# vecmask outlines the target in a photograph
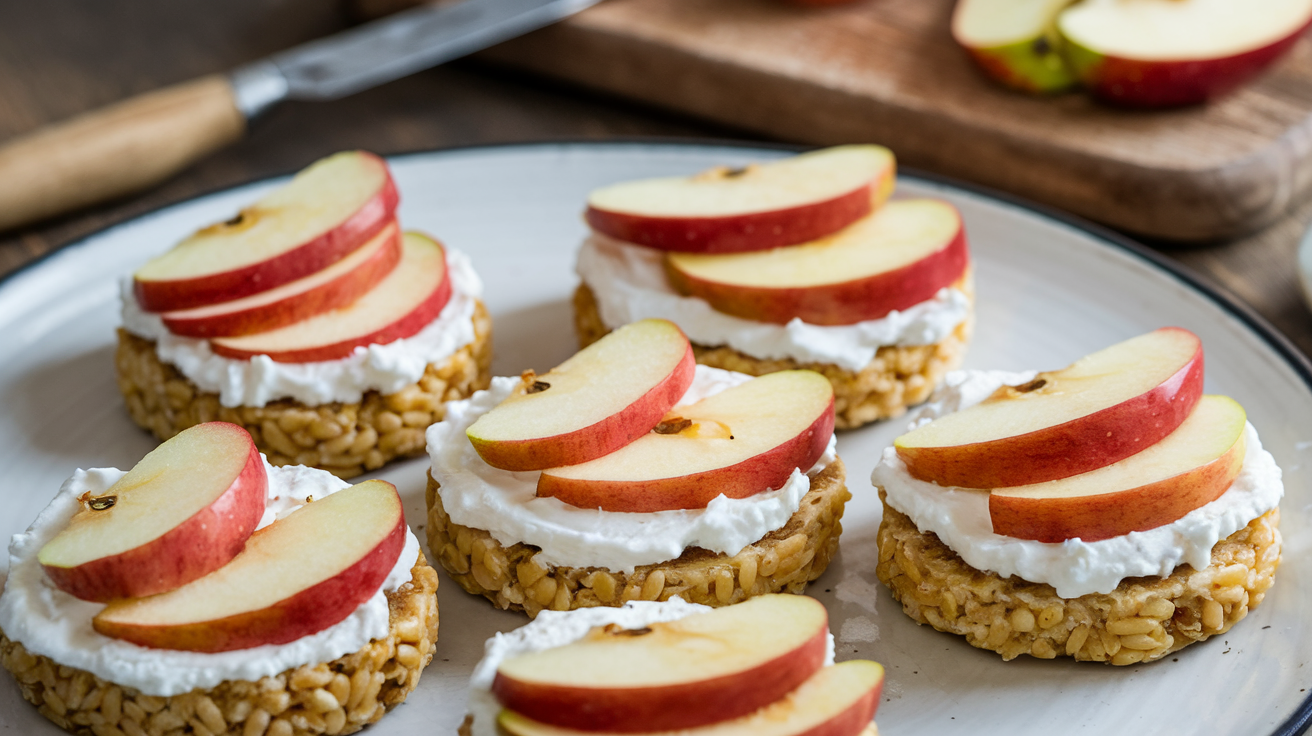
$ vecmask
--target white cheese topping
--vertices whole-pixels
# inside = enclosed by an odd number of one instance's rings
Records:
[[[479,457],[464,432],[469,426],[512,394],[521,379],[513,377],[496,377],[489,390],[477,392],[468,400],[448,403],[444,421],[430,426],[427,432],[428,449],[443,505],[453,523],[486,530],[505,547],[521,541],[541,548],[538,559],[555,566],[598,567],[629,573],[637,566],[677,559],[687,547],[696,546],[731,556],[787,523],[810,488],[810,480],[836,458],[834,438],[822,458],[806,473],[796,470],[782,487],[739,500],[718,496],[705,509],[628,513],[579,508],[556,499],[536,497],[537,472],[512,472],[491,467]],[[679,404],[684,406],[749,380],[750,376],[698,365],[694,382]]]
[[[614,623],[626,629],[638,629],[654,623],[678,620],[693,614],[713,610],[708,606],[688,603],[677,597],[664,602],[630,601],[622,607],[595,607],[563,612],[543,611],[529,624],[507,633],[499,633],[485,643],[485,657],[475,667],[470,683],[469,711],[473,717],[472,736],[497,736],[496,718],[502,708],[490,690],[497,670],[503,660],[566,645],[582,639],[591,629]],[[831,632],[828,638],[825,665],[834,663],[834,640]]]
[[[854,372],[867,366],[881,347],[895,345],[925,345],[940,342],[970,316],[971,302],[961,290],[942,288],[932,299],[878,319],[840,326],[818,326],[795,319],[784,325],[753,321],[718,312],[702,299],[678,295],[669,285],[664,272],[661,251],[619,241],[594,233],[582,245],[576,266],[577,273],[596,296],[600,318],[610,329],[645,318],[663,318],[677,323],[694,343],[710,346],[725,345],[759,359],[793,359],[800,362],[833,364]]]
[[[210,688],[226,680],[254,680],[302,665],[331,661],[389,633],[389,606],[384,592],[396,590],[412,578],[411,570],[420,553],[419,542],[407,527],[405,547],[380,589],[346,619],[324,630],[283,645],[270,645],[213,654],[148,648],[101,635],[92,628],[92,618],[104,605],[81,600],[52,586],[38,562],[38,551],[63,528],[79,509],[78,497],[85,492],[98,495],[127,473],[123,470],[106,469],[77,470],[27,531],[13,537],[9,547],[10,570],[0,602],[0,630],[34,654],[45,655],[60,664],[86,670],[103,679],[156,696],[171,696],[199,688]],[[329,473],[301,466],[277,468],[268,466],[268,506],[260,524],[261,528],[303,506],[307,497],[320,499],[350,485]]]
[[[440,363],[474,340],[473,316],[476,300],[482,296],[483,285],[465,254],[447,246],[447,262],[452,283],[451,298],[435,320],[414,336],[387,343],[358,347],[352,356],[338,360],[301,363],[279,363],[262,354],[249,360],[235,360],[214,354],[207,340],[177,336],[168,331],[159,315],[143,311],[133,295],[130,276],[122,281],[122,321],[127,332],[156,342],[156,353],[161,361],[172,365],[201,390],[219,394],[221,405],[261,407],[273,400],[289,398],[310,406],[334,402],[354,403],[360,401],[365,391],[376,390],[387,395],[419,380],[429,363]]]
[[[1169,575],[1181,563],[1202,569],[1210,565],[1211,549],[1220,541],[1277,506],[1284,493],[1280,468],[1263,448],[1252,424],[1245,427],[1246,453],[1241,472],[1224,495],[1165,526],[1093,542],[1072,539],[1059,543],[1045,543],[993,534],[986,491],[941,486],[912,478],[893,447],[886,448],[872,475],[872,482],[886,490],[888,504],[908,516],[921,531],[934,533],[970,566],[1006,577],[1013,574],[1027,581],[1051,584],[1062,598],[1074,598],[1091,593],[1109,593],[1128,577]],[[977,404],[1003,385],[1017,385],[1032,379],[1035,373],[960,371],[949,373],[943,386],[916,416],[912,428],[943,415]]]

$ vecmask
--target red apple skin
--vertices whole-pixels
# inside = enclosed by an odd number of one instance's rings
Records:
[[[869,214],[885,200],[892,191],[895,176],[891,168],[875,182],[829,200],[780,210],[720,217],[655,217],[609,211],[588,207],[584,218],[594,230],[616,239],[667,251],[703,253],[729,253],[765,250],[815,240],[838,231]]]
[[[355,563],[335,576],[292,595],[271,607],[221,619],[179,626],[153,627],[108,622],[98,618],[93,619],[93,629],[104,635],[147,647],[212,653],[244,649],[269,644],[284,644],[325,629],[343,620],[378,590],[396,563],[405,543],[405,522],[402,516],[392,532],[371,551]]]
[[[215,354],[234,359],[247,360],[259,354],[266,354],[274,362],[299,363],[335,360],[349,357],[357,347],[373,344],[384,344],[415,335],[435,319],[446,305],[452,294],[452,285],[448,267],[439,286],[430,296],[402,318],[370,334],[356,337],[332,344],[297,350],[263,353],[259,353],[233,348],[221,343],[210,343]]]
[[[832,398],[829,406],[808,429],[792,440],[734,465],[683,476],[634,482],[568,479],[544,474],[539,477],[536,496],[557,498],[566,503],[581,508],[597,508],[608,511],[645,513],[679,509],[702,509],[719,495],[737,499],[749,497],[781,486],[795,468],[810,469],[823,454],[833,433],[835,418]]]
[[[952,447],[950,454],[940,452],[940,448],[895,448],[912,477],[941,485],[974,488],[1001,488],[1062,479],[1100,468],[1122,460],[1159,441],[1180,425],[1198,402],[1203,390],[1204,360],[1201,345],[1195,357],[1169,379],[1146,393],[1122,403],[1060,425],[991,442]]]
[[[1266,46],[1243,53],[1215,59],[1171,61],[1150,61],[1102,55],[1071,42],[1072,48],[1068,54],[1075,73],[1094,96],[1107,103],[1130,108],[1161,108],[1200,104],[1227,94],[1255,77],[1287,53],[1312,25],[1310,21],[1289,36]]]
[[[529,440],[490,442],[470,441],[484,461],[495,467],[513,471],[537,470],[575,464],[607,455],[648,433],[687,391],[695,376],[695,357],[690,344],[684,357],[667,378],[620,412],[592,425],[567,434]]]
[[[1241,440],[1219,458],[1191,471],[1153,483],[1119,492],[1079,497],[1040,499],[990,495],[989,508],[994,534],[1055,544],[1075,537],[1087,542],[1103,540],[1137,531],[1147,531],[1173,522],[1223,495],[1240,471],[1244,460],[1245,443]]]
[[[340,224],[309,241],[274,258],[229,271],[195,278],[163,281],[143,281],[134,279],[133,290],[138,303],[147,312],[163,312],[187,309],[245,297],[303,277],[323,269],[355,250],[392,222],[399,199],[399,194],[389,173],[383,187],[362,207]],[[373,158],[386,168],[385,163],[373,154],[360,153]]]
[[[247,539],[253,533],[264,513],[267,493],[267,476],[262,458],[252,442],[247,465],[224,494],[181,524],[152,541],[117,555],[101,558],[70,568],[43,565],[44,570],[55,586],[83,600],[105,602],[119,598],[142,597],[172,590],[220,568],[241,552]],[[240,426],[228,425],[244,433]]]
[[[764,288],[705,281],[668,266],[665,271],[672,287],[679,293],[704,299],[717,311],[752,321],[785,324],[795,318],[809,324],[831,326],[852,324],[884,317],[894,310],[903,310],[932,298],[939,290],[956,282],[964,276],[970,261],[964,226],[947,245],[927,257],[898,269],[851,281],[800,288]]]
[[[542,723],[569,729],[623,733],[648,733],[693,728],[746,715],[780,699],[811,677],[824,663],[828,631],[826,626],[802,646],[751,669],[712,679],[659,687],[610,689],[560,686],[540,683],[523,683],[497,674],[490,689],[504,707]]]
[[[197,318],[183,317],[176,312],[163,314],[162,320],[169,331],[177,335],[201,339],[218,337],[247,335],[279,328],[336,308],[347,306],[385,277],[399,261],[401,256],[401,232],[394,219],[386,227],[391,229],[390,244],[382,247],[377,253],[351,271],[313,289],[276,302],[240,311]]]
[[[865,694],[839,713],[820,724],[790,736],[860,736],[870,726],[878,707],[884,681],[882,676],[878,683]],[[510,733],[516,736],[583,736],[597,731],[590,729],[562,729],[551,725],[544,726],[527,719],[522,714],[506,708],[498,722]],[[718,722],[702,728],[690,729],[684,732],[689,736],[705,733],[723,733]],[[611,729],[611,732],[625,732],[618,729]]]

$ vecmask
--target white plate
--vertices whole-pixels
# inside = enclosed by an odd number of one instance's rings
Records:
[[[889,673],[877,720],[884,734],[979,734],[1132,733],[1291,734],[1300,732],[1310,714],[1305,692],[1312,647],[1304,612],[1312,611],[1312,567],[1306,554],[1312,493],[1303,463],[1312,441],[1312,376],[1304,360],[1249,312],[1206,290],[1159,259],[1107,235],[979,193],[907,176],[898,191],[946,197],[962,209],[974,253],[979,295],[978,330],[966,364],[972,368],[1057,368],[1088,352],[1161,325],[1181,325],[1201,335],[1207,350],[1207,392],[1230,394],[1242,403],[1286,474],[1285,562],[1266,601],[1233,631],[1156,664],[1123,668],[1022,658],[1009,662],[909,620],[874,576],[878,503],[867,478],[880,451],[904,426],[900,420],[841,435],[839,445],[854,496],[845,516],[841,555],[810,591],[829,606],[840,657],[882,661]],[[7,478],[0,488],[0,539],[25,528],[75,467],[132,466],[155,443],[129,421],[115,387],[112,366],[118,278],[199,225],[223,218],[277,182],[265,182],[222,192],[160,211],[82,241],[9,278],[0,289],[0,462]],[[579,214],[587,191],[601,184],[637,177],[691,173],[715,164],[739,165],[782,154],[778,151],[711,145],[615,143],[532,145],[426,153],[393,158],[404,227],[426,230],[470,254],[484,279],[494,323],[497,374],[517,374],[524,368],[547,369],[575,351],[568,297],[576,285],[571,258],[585,230]],[[521,615],[497,611],[444,578],[440,593],[441,627],[437,653],[409,701],[368,731],[373,734],[452,733],[463,717],[467,677],[488,636],[526,622]],[[0,675],[0,733],[60,733],[20,699],[15,683]],[[381,476],[397,484],[422,540],[425,459],[389,467]]]

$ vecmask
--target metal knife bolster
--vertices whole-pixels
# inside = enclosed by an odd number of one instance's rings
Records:
[[[228,77],[239,109],[249,120],[283,99],[319,100],[336,99],[473,52],[549,24],[594,4],[599,0],[466,0],[458,3],[416,7],[326,38],[313,41],[234,70]]]
[[[236,106],[247,120],[252,120],[272,106],[288,97],[290,90],[288,81],[273,61],[264,59],[237,68],[228,75]]]

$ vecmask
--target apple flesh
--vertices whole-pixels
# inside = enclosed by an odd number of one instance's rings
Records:
[[[153,597],[114,601],[92,619],[98,633],[148,647],[213,653],[290,642],[337,624],[375,594],[396,564],[405,542],[405,526],[401,501],[393,485],[373,479],[332,494],[304,506],[251,536],[243,552],[222,568],[183,587]]]
[[[1072,71],[1095,96],[1115,104],[1137,107],[1162,107],[1200,103],[1224,94],[1253,78],[1290,50],[1312,23],[1312,0],[1273,0],[1257,5],[1213,0],[1084,0],[1061,13],[1057,24]]]
[[[677,292],[705,300],[717,311],[754,321],[785,324],[795,318],[815,325],[844,325],[881,318],[894,310],[902,310],[925,301],[963,276],[970,260],[960,214],[949,204],[934,199],[894,201],[833,236],[800,245],[763,252],[726,255],[672,254],[667,257],[667,273],[671,284]]]
[[[728,253],[768,249],[810,241],[838,231],[877,209],[894,189],[895,161],[889,149],[868,144],[829,148],[743,169],[717,168],[691,177],[651,179],[621,183],[599,189],[590,194],[585,219],[594,230],[620,240],[665,250],[701,253]]]
[[[246,335],[284,327],[330,310],[348,306],[390,273],[400,259],[401,252],[399,227],[394,221],[354,252],[323,270],[292,282],[241,299],[198,308],[164,313],[161,320],[172,333],[186,337],[205,338]]]
[[[565,728],[629,733],[687,729],[744,716],[783,698],[824,666],[829,621],[824,606],[810,597],[776,594],[753,598],[740,604],[630,631],[615,625],[597,628],[575,643],[505,660],[498,669],[491,690],[502,706],[539,722]]]
[[[676,407],[651,432],[612,453],[587,463],[544,470],[538,478],[537,496],[557,498],[573,506],[623,512],[644,512],[703,508],[716,497],[743,498],[781,487],[795,469],[808,470],[825,452],[834,427],[833,389],[826,378],[812,371],[796,370],[767,374],[687,406]]]
[[[83,600],[102,602],[120,598],[145,596],[174,589],[222,567],[239,553],[263,516],[267,489],[266,467],[249,434],[241,427],[223,422],[211,422],[187,428],[146,455],[133,469],[101,495],[82,499],[82,507],[64,528],[37,553],[40,564],[56,587]]]
[[[415,233],[406,233],[402,241],[400,261],[382,280],[349,306],[324,313],[281,328],[246,336],[213,339],[210,346],[215,354],[235,359],[248,359],[258,355],[266,355],[275,362],[299,363],[342,359],[350,356],[357,348],[373,344],[383,344],[415,335],[437,317],[450,299],[452,288],[442,245],[429,237]]]
[[[821,669],[790,694],[751,714],[714,724],[680,731],[681,736],[858,736],[869,728],[879,703],[884,677],[883,668],[875,662],[852,660]],[[582,736],[596,731],[563,728],[538,722],[510,710],[503,710],[498,718],[498,725],[512,736]]]
[[[960,0],[955,7],[952,23],[953,37],[989,76],[1009,87],[1031,93],[1051,93],[1071,88],[1077,81],[1061,55],[1061,40],[1055,29],[1056,15],[1073,0]]]
[[[586,462],[607,455],[648,433],[687,391],[695,375],[695,359],[688,339],[674,323],[659,319],[647,319],[625,326],[607,335],[544,375],[531,377],[517,392],[472,424],[466,432],[474,448],[490,466],[513,471],[528,471]]]
[[[1059,542],[1072,538],[1095,541],[1167,525],[1224,494],[1240,471],[1245,457],[1245,412],[1239,404],[1226,396],[1203,396],[1187,419],[1165,439],[1120,462],[1066,479],[1027,486],[995,489],[990,494],[989,507],[994,533],[1044,542]]]
[[[987,489],[1024,485],[1068,478],[1123,460],[1158,442],[1180,426],[1201,396],[1203,381],[1203,347],[1196,334],[1175,327],[1159,329],[1086,356],[1065,369],[1042,373],[1023,386],[1005,386],[980,404],[943,416],[896,439],[894,445],[912,477],[946,486]]]
[[[265,196],[230,220],[204,228],[146,264],[134,274],[134,294],[143,309],[154,312],[182,310],[242,298],[318,272],[357,249],[393,221],[399,197],[385,162],[373,154],[358,151],[339,153],[319,161],[297,174],[288,184]]]

